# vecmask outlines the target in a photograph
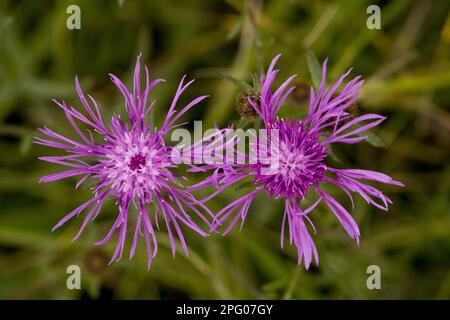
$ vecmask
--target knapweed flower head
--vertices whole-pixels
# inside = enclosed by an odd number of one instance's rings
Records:
[[[193,212],[210,227],[206,214],[212,216],[211,212],[188,191],[181,182],[186,178],[173,172],[176,166],[172,160],[172,147],[165,144],[164,138],[169,131],[176,126],[177,119],[208,96],[201,96],[193,100],[177,112],[176,107],[181,95],[194,80],[184,83],[185,76],[181,81],[161,126],[158,128],[147,119],[154,106],[155,100],[149,101],[150,90],[163,79],[150,80],[148,68],[145,66],[145,83],[142,91],[140,77],[140,56],[138,56],[134,72],[133,87],[131,92],[115,75],[110,74],[110,78],[123,96],[127,116],[124,120],[120,115],[113,115],[109,124],[105,123],[96,102],[89,94],[86,98],[76,77],[75,82],[76,90],[85,110],[85,114],[63,102],[53,101],[61,108],[79,139],[66,137],[46,127],[40,130],[47,138],[37,137],[35,143],[62,150],[68,154],[62,156],[40,157],[41,160],[65,166],[68,170],[42,177],[40,182],[49,182],[76,176],[80,178],[76,187],[88,180],[95,181],[92,189],[93,197],[68,214],[55,225],[53,230],[60,227],[69,220],[85,212],[85,216],[80,229],[74,240],[78,238],[88,223],[98,216],[105,201],[109,198],[115,199],[118,210],[117,218],[103,240],[97,242],[98,246],[106,243],[118,232],[117,246],[110,262],[121,259],[130,221],[136,221],[130,252],[130,260],[134,255],[139,236],[143,236],[148,252],[148,267],[158,251],[158,244],[155,231],[162,225],[167,231],[170,240],[173,256],[176,250],[176,236],[180,240],[183,250],[187,255],[187,247],[181,229],[182,224],[203,236],[207,235],[190,216],[188,212]],[[131,206],[135,207],[138,216],[131,216]],[[80,124],[93,128],[82,131]],[[94,135],[100,136],[100,142],[96,142]]]
[[[215,170],[208,179],[191,187],[192,191],[212,184],[218,189],[202,201],[208,201],[227,188],[240,182],[248,176],[252,177],[253,186],[252,191],[228,204],[217,213],[213,229],[229,222],[223,234],[227,234],[240,219],[243,224],[253,200],[258,193],[263,192],[276,199],[283,199],[285,206],[281,230],[281,244],[283,248],[285,228],[287,221],[290,243],[296,246],[298,253],[298,263],[303,262],[308,269],[312,260],[318,265],[318,252],[308,229],[308,225],[315,229],[310,217],[312,210],[322,201],[328,206],[350,237],[359,242],[360,232],[357,224],[349,212],[335,199],[321,188],[324,184],[330,183],[335,185],[348,195],[353,206],[352,192],[360,195],[370,204],[387,211],[391,200],[379,190],[363,181],[371,181],[402,186],[399,182],[382,173],[364,169],[337,169],[328,165],[326,159],[331,149],[331,145],[339,143],[352,144],[365,140],[364,132],[380,124],[386,118],[376,114],[365,114],[354,118],[348,109],[356,102],[363,81],[359,76],[351,80],[338,92],[350,70],[339,78],[331,87],[326,87],[326,70],[327,60],[323,63],[321,84],[318,90],[310,89],[310,101],[307,115],[302,121],[296,118],[286,119],[277,117],[277,113],[295,87],[290,85],[296,75],[291,76],[272,92],[273,83],[278,73],[274,66],[279,58],[279,54],[272,61],[266,74],[260,77],[261,92],[256,102],[252,99],[248,100],[264,123],[266,134],[250,143],[250,148],[259,160],[271,159],[270,162],[262,161],[239,163],[232,161],[193,167],[190,171]],[[315,193],[317,198],[310,206],[305,208],[302,202],[309,193]],[[246,155],[245,160],[252,160],[252,156]],[[238,149],[234,158],[241,156]]]

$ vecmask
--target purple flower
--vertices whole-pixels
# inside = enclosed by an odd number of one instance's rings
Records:
[[[46,127],[39,130],[49,138],[36,138],[36,143],[65,151],[68,155],[39,158],[42,160],[66,166],[68,170],[42,177],[40,182],[49,182],[75,176],[81,177],[76,187],[91,178],[96,184],[92,187],[93,197],[60,220],[53,228],[54,231],[72,218],[86,211],[82,225],[74,240],[78,238],[88,223],[98,216],[102,206],[107,198],[115,198],[119,211],[116,220],[103,240],[99,241],[97,245],[106,244],[118,229],[118,241],[115,252],[110,263],[121,258],[130,219],[136,222],[130,253],[130,260],[134,255],[139,235],[144,236],[148,254],[148,268],[157,252],[158,246],[155,230],[159,228],[162,219],[171,242],[172,254],[175,255],[176,247],[175,237],[179,238],[184,251],[187,256],[187,248],[180,225],[184,225],[204,236],[208,235],[199,228],[186,211],[190,210],[211,227],[203,212],[213,216],[211,212],[178,182],[186,178],[171,172],[176,167],[171,160],[171,147],[164,142],[165,135],[174,127],[177,120],[191,108],[208,96],[199,96],[177,112],[175,108],[181,95],[194,80],[184,84],[185,77],[182,78],[162,125],[157,129],[146,119],[154,105],[155,100],[149,103],[148,97],[151,90],[155,85],[165,80],[159,79],[150,82],[148,70],[145,66],[145,89],[141,92],[140,73],[140,56],[138,56],[134,72],[133,89],[131,93],[115,75],[110,74],[111,79],[123,96],[128,119],[124,120],[120,115],[114,114],[109,125],[105,124],[96,101],[88,94],[87,99],[81,89],[77,78],[75,79],[76,91],[88,115],[83,114],[73,107],[68,107],[65,102],[54,101],[63,111],[79,138],[78,140],[65,137]],[[102,138],[100,142],[95,141],[91,130],[82,131],[77,122],[88,125]],[[131,204],[138,211],[137,218],[129,217]],[[149,205],[154,212],[153,218],[149,213]]]
[[[240,219],[243,224],[251,204],[257,194],[263,191],[275,199],[283,198],[285,205],[281,233],[281,247],[283,247],[285,226],[287,220],[290,243],[296,246],[298,253],[298,263],[303,262],[308,269],[313,258],[318,265],[318,253],[307,226],[310,225],[315,231],[314,226],[309,216],[311,212],[321,201],[325,203],[341,224],[350,237],[359,242],[360,232],[357,224],[348,211],[338,202],[320,187],[326,183],[332,183],[345,192],[353,203],[351,192],[359,193],[368,203],[386,211],[391,200],[376,188],[360,180],[366,180],[402,186],[403,184],[382,173],[359,169],[338,169],[330,167],[325,161],[331,145],[335,143],[354,144],[367,138],[361,133],[380,124],[386,118],[376,114],[367,114],[353,118],[347,109],[356,101],[362,81],[359,76],[348,82],[340,92],[337,91],[350,71],[340,77],[333,86],[326,88],[326,59],[322,69],[322,80],[318,91],[311,88],[308,114],[304,120],[278,118],[277,114],[286,99],[295,88],[289,85],[296,75],[290,77],[273,92],[271,88],[278,72],[275,68],[279,55],[272,60],[266,75],[260,76],[261,90],[258,101],[248,100],[263,121],[267,134],[266,138],[257,138],[255,142],[250,144],[250,148],[256,153],[261,151],[268,152],[269,157],[278,159],[276,165],[261,161],[254,163],[234,164],[236,163],[213,164],[192,168],[191,171],[214,170],[214,174],[204,181],[191,187],[192,190],[215,184],[217,191],[201,201],[208,201],[225,189],[251,175],[254,187],[252,191],[227,205],[217,213],[213,229],[231,219],[223,234],[227,234]],[[304,209],[299,205],[309,192],[314,192],[319,196],[312,205]]]

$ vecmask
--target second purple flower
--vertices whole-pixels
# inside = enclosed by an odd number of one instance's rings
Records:
[[[376,188],[360,180],[365,180],[402,186],[403,184],[380,172],[360,169],[339,169],[329,166],[325,161],[333,143],[353,144],[365,140],[364,132],[380,124],[386,118],[376,114],[367,114],[354,118],[347,109],[356,101],[362,81],[359,76],[351,80],[338,92],[349,71],[338,79],[331,87],[326,88],[326,67],[327,61],[323,64],[321,85],[316,92],[311,87],[308,113],[305,119],[301,120],[294,118],[288,119],[278,118],[277,113],[294,89],[290,84],[295,77],[291,76],[272,92],[272,87],[279,70],[274,68],[280,54],[272,60],[266,74],[262,75],[260,79],[261,90],[256,99],[247,100],[263,121],[266,137],[259,137],[249,144],[257,159],[252,164],[252,157],[241,153],[237,150],[235,156],[230,159],[244,158],[247,162],[225,161],[192,168],[191,171],[215,170],[213,174],[206,180],[191,187],[192,191],[213,184],[217,190],[202,201],[207,202],[227,188],[241,182],[248,177],[252,177],[253,187],[251,191],[228,204],[217,213],[214,230],[223,224],[228,224],[224,231],[226,235],[240,219],[242,226],[252,203],[257,194],[264,192],[272,198],[283,200],[285,207],[282,219],[281,236],[281,246],[283,247],[286,221],[290,242],[297,248],[299,265],[302,261],[308,269],[313,259],[318,265],[318,252],[308,229],[308,224],[316,232],[310,216],[312,211],[321,201],[325,203],[351,238],[359,242],[360,232],[357,224],[349,212],[336,200],[321,188],[326,183],[335,185],[347,194],[353,205],[352,192],[360,195],[370,204],[386,211],[391,200]],[[309,192],[315,192],[318,197],[312,205],[306,208],[301,204]],[[262,152],[268,159],[277,159],[276,164],[263,162]],[[230,142],[222,143],[226,150],[230,147]]]

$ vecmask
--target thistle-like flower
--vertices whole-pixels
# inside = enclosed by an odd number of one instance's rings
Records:
[[[109,125],[105,124],[96,101],[89,94],[87,99],[81,88],[77,78],[75,80],[76,90],[87,115],[63,102],[54,101],[62,110],[78,136],[78,140],[68,138],[48,128],[38,129],[49,138],[36,137],[35,143],[65,151],[68,155],[48,157],[40,157],[39,159],[68,167],[69,170],[41,177],[41,182],[49,182],[75,176],[81,177],[75,187],[90,179],[94,180],[93,197],[60,220],[53,228],[54,231],[72,218],[80,215],[83,211],[87,211],[80,229],[74,240],[78,238],[88,223],[98,216],[102,206],[107,198],[114,198],[119,212],[115,221],[105,238],[97,243],[99,245],[107,243],[118,229],[118,242],[110,263],[121,258],[130,221],[137,221],[130,251],[130,260],[134,255],[139,235],[144,236],[148,254],[148,268],[159,249],[155,229],[159,229],[162,220],[169,235],[173,256],[176,250],[176,236],[180,240],[183,250],[187,256],[187,247],[180,226],[184,225],[204,236],[208,235],[191,218],[187,211],[193,212],[210,227],[208,220],[203,213],[213,216],[211,212],[188,191],[184,187],[179,181],[186,178],[172,172],[176,166],[172,160],[172,147],[165,144],[164,137],[175,126],[176,121],[189,110],[208,96],[201,96],[193,100],[177,113],[176,106],[181,95],[194,80],[184,83],[185,77],[182,78],[162,125],[158,129],[147,120],[155,101],[148,102],[149,93],[155,85],[165,80],[159,79],[150,82],[148,67],[145,67],[145,88],[141,92],[140,73],[140,56],[138,56],[134,72],[133,88],[131,93],[115,75],[110,74],[110,78],[123,96],[128,119],[124,120],[120,115],[113,115]],[[101,142],[96,142],[90,130],[83,131],[78,123],[89,126],[101,137]],[[137,209],[137,217],[131,216],[130,205]],[[151,205],[154,215],[148,213]]]
[[[191,171],[214,170],[214,174],[204,181],[191,187],[192,191],[212,184],[218,189],[202,201],[206,202],[227,188],[241,181],[250,175],[254,186],[250,192],[227,205],[217,213],[213,230],[231,218],[231,221],[223,233],[228,233],[239,220],[244,222],[252,202],[257,194],[264,191],[270,196],[276,199],[284,199],[285,207],[281,230],[281,247],[283,247],[285,226],[287,220],[290,243],[296,246],[298,253],[298,263],[303,262],[308,269],[313,258],[318,265],[318,252],[307,227],[308,223],[315,230],[309,214],[322,200],[334,214],[350,237],[359,242],[360,232],[357,224],[348,211],[337,201],[320,187],[325,183],[332,183],[344,191],[349,197],[353,205],[352,192],[360,194],[368,203],[386,211],[391,200],[376,188],[361,181],[366,180],[402,186],[399,182],[382,173],[359,169],[338,169],[330,167],[325,161],[332,143],[354,144],[367,138],[362,133],[380,124],[386,118],[376,114],[367,114],[353,118],[348,109],[357,99],[360,87],[363,82],[359,76],[348,82],[339,93],[338,89],[351,70],[341,76],[333,86],[326,88],[326,59],[323,65],[321,84],[317,91],[311,88],[308,114],[304,120],[278,118],[277,114],[286,99],[295,90],[290,84],[296,75],[291,76],[273,92],[271,88],[278,72],[275,68],[279,55],[272,60],[266,75],[260,77],[261,91],[258,101],[248,100],[262,120],[267,133],[265,138],[259,138],[249,145],[260,161],[261,150],[271,158],[277,158],[276,165],[263,161],[239,163],[225,161],[221,164],[210,164],[191,168]],[[308,208],[303,208],[300,204],[309,192],[315,192],[319,198]],[[246,160],[252,158],[246,155]]]

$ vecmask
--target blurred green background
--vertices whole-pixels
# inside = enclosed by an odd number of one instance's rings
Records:
[[[450,28],[449,1],[410,1],[404,0],[382,1],[251,1],[163,0],[141,1],[31,1],[1,0],[0,8],[0,298],[38,299],[86,298],[149,299],[199,298],[208,299],[315,299],[450,298],[450,230],[449,199],[450,73],[449,62]],[[320,61],[329,56],[329,80],[333,81],[350,67],[367,79],[358,102],[358,112],[377,112],[389,117],[375,133],[383,143],[340,146],[334,150],[341,163],[328,159],[335,166],[380,170],[405,183],[405,188],[381,186],[394,203],[388,213],[369,207],[359,196],[353,213],[361,228],[362,237],[359,249],[346,234],[326,208],[319,206],[313,217],[318,233],[315,237],[321,264],[307,272],[296,264],[296,251],[289,246],[282,251],[278,244],[283,205],[262,195],[254,202],[242,231],[235,230],[228,236],[212,235],[209,240],[185,231],[191,253],[186,258],[181,251],[172,259],[165,232],[159,233],[160,249],[151,269],[147,272],[145,251],[141,243],[136,259],[106,266],[115,244],[95,248],[94,242],[103,236],[117,211],[112,203],[104,207],[101,217],[89,226],[78,241],[70,243],[81,223],[75,219],[53,234],[50,230],[58,219],[89,198],[89,189],[74,190],[74,179],[38,185],[39,176],[58,171],[61,167],[37,161],[38,155],[55,155],[55,151],[31,143],[37,127],[46,126],[75,137],[62,112],[49,100],[56,98],[80,107],[74,89],[74,76],[78,75],[85,91],[97,99],[104,114],[123,110],[122,98],[106,74],[115,73],[129,85],[136,55],[141,51],[153,77],[164,77],[169,82],[156,88],[158,120],[163,115],[182,75],[198,79],[184,97],[185,101],[202,94],[212,94],[208,100],[185,117],[189,121],[203,119],[208,126],[216,121],[221,125],[240,122],[233,105],[240,88],[222,74],[251,81],[251,74],[264,69],[275,54],[283,53],[279,65],[281,78],[297,72],[302,83],[311,84],[306,57],[307,49],[312,49]],[[66,268],[74,263],[82,269],[82,290],[68,290]],[[366,7],[377,3],[381,8],[382,30],[368,30]],[[382,290],[368,290],[366,268],[374,264],[381,267]],[[81,30],[68,30],[66,8],[75,3],[81,8]],[[300,91],[296,97],[289,100],[282,114],[292,116],[305,112],[306,104]],[[211,203],[211,209],[218,209],[246,190],[231,189]],[[334,188],[329,190],[349,209],[348,199]],[[198,178],[190,175],[190,183]]]

